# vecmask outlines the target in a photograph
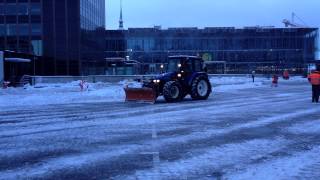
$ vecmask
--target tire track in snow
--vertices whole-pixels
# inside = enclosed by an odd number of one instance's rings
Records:
[[[159,168],[156,171],[162,172],[161,173],[160,179],[192,179],[199,178],[199,176],[205,177],[218,178],[213,175],[219,171],[222,175],[224,172],[224,168],[230,166],[234,166],[236,163],[238,166],[251,160],[247,158],[258,153],[261,154],[266,154],[274,152],[289,144],[290,142],[286,140],[280,139],[263,139],[261,140],[253,140],[235,144],[228,144],[217,147],[207,148],[203,154],[198,156],[191,155],[191,158],[182,159],[177,161],[171,162],[165,162],[161,163]],[[153,170],[143,170],[136,172],[132,175],[121,177],[116,177],[116,179],[148,179],[151,177],[155,177]]]
[[[130,134],[125,134],[127,135],[119,137],[115,138],[112,139],[116,139],[112,141],[115,143],[117,143],[120,141],[117,141],[117,139],[120,140],[129,135]],[[149,137],[141,137],[141,139],[140,140],[136,138],[131,138],[131,140],[137,142],[141,142],[145,139]],[[163,128],[161,130],[160,128],[160,133],[162,132],[166,132],[176,130],[176,128],[167,129]],[[45,134],[43,133],[50,133],[50,131],[46,130],[44,130],[41,132],[38,133],[44,134],[42,136]],[[14,154],[13,155],[17,156],[21,154],[21,153],[18,152]],[[28,153],[26,152],[23,153],[26,155],[28,155]],[[192,131],[195,131],[195,129],[192,129]],[[47,139],[51,139],[49,136]],[[31,145],[34,146],[34,145],[35,144]],[[25,147],[25,145],[22,146]],[[18,148],[16,147],[15,147],[16,149]],[[109,141],[104,141],[107,142]],[[25,151],[24,148],[23,150]],[[32,135],[34,135],[33,133]],[[96,136],[95,134],[94,136]],[[108,144],[110,144],[109,142]],[[39,145],[41,145],[40,143]],[[183,121],[183,118],[182,119]],[[32,152],[33,154],[33,151]]]
[[[68,116],[79,116],[89,114],[92,112],[120,112],[119,115],[124,109],[126,112],[130,112],[142,107],[147,107],[153,109],[153,111],[161,109],[164,109],[164,111],[172,111],[172,109],[176,110],[188,108],[194,108],[195,104],[199,107],[202,107],[214,105],[219,105],[235,103],[241,101],[242,97],[236,96],[239,98],[236,100],[230,98],[226,101],[225,99],[223,102],[217,102],[211,99],[208,101],[186,101],[181,103],[171,104],[168,108],[166,104],[158,104],[154,106],[146,105],[142,104],[138,104],[138,108],[135,106],[128,104],[121,104],[117,103],[115,107],[113,107],[115,104],[111,103],[111,104],[106,103],[106,104],[102,103],[97,105],[96,104],[86,104],[82,106],[77,106],[70,109],[66,109],[64,104],[61,108],[47,109],[43,110],[31,111],[31,113],[24,113],[23,111],[13,116],[12,117],[11,112],[7,112],[0,117],[4,117],[8,120],[7,116],[11,117],[15,120],[19,120],[19,118],[24,119],[22,120],[40,118],[35,120],[43,120],[44,117],[49,117],[53,116],[58,117],[61,115],[62,117],[67,115]],[[262,95],[260,94],[258,99],[260,100],[270,96],[268,95]],[[111,109],[105,108],[103,107],[108,105],[112,105]],[[148,112],[148,110],[141,111],[141,108],[139,112],[144,113]],[[252,97],[254,98],[249,99],[256,99],[256,97]],[[242,98],[247,98],[246,96]],[[32,115],[36,114],[36,116]],[[55,105],[58,106],[60,105]]]
[[[190,140],[196,141],[198,138],[199,140],[203,139],[203,136],[207,136],[206,137],[214,135],[221,135],[230,133],[230,132],[244,128],[253,128],[269,124],[275,122],[280,121],[287,120],[294,117],[302,116],[306,115],[310,113],[313,113],[317,111],[317,109],[313,109],[308,111],[303,111],[292,113],[286,114],[280,117],[274,117],[262,119],[257,122],[253,123],[250,123],[242,125],[235,127],[229,128],[225,130],[215,131],[213,131],[209,134],[204,134],[206,135],[201,134],[189,136],[179,137],[167,139],[160,139],[157,143],[157,145],[159,149],[167,146],[166,145],[166,144],[186,142],[190,142]],[[134,154],[139,152],[140,151],[141,153],[141,149],[137,148],[133,153],[131,148],[131,150],[129,150],[128,154]],[[108,160],[103,160],[103,158],[96,158],[100,160],[94,163],[99,165],[99,162],[103,161],[104,162]],[[40,168],[41,170],[41,166],[34,169],[28,170],[29,171],[38,171],[35,169]],[[58,167],[51,167],[51,168],[53,172],[53,169]],[[75,166],[79,168],[76,164],[76,163],[72,165]],[[49,166],[50,162],[49,162],[45,165]],[[63,159],[68,157],[61,157]],[[80,158],[80,154],[78,157]]]
[[[44,131],[45,133],[47,132],[45,131]]]
[[[82,128],[90,126],[96,126],[118,124],[120,123],[114,120],[120,119],[121,123],[125,123],[132,124],[130,123],[141,124],[148,124],[148,122],[136,122],[137,117],[142,117],[139,119],[156,119],[160,121],[164,116],[173,118],[177,117],[181,117],[181,114],[186,113],[190,113],[190,111],[204,111],[203,107],[197,107],[190,109],[185,109],[166,112],[162,112],[158,110],[148,110],[148,114],[141,115],[140,111],[134,113],[134,115],[129,113],[124,115],[125,116],[110,115],[110,113],[104,113],[97,115],[95,115],[89,119],[89,117],[85,118],[84,121],[75,121],[71,119],[61,119],[62,125],[61,123],[55,124],[48,124],[41,126],[36,126],[30,129],[29,128],[17,129],[14,125],[14,130],[9,129],[5,128],[1,128],[0,138],[12,137],[16,136],[37,134],[45,132],[49,132],[62,131],[65,129],[73,129]],[[255,102],[243,102],[235,103],[221,106],[217,108],[216,106],[208,106],[204,109],[211,113],[217,112],[220,113],[230,113],[238,111],[244,108],[249,108],[249,110],[252,105],[252,108],[263,105],[263,106],[274,105],[278,103],[286,104],[286,99],[281,99],[283,100],[279,102],[275,102],[272,99],[268,100],[263,100]],[[298,99],[290,102],[298,102],[304,100]],[[52,117],[52,121],[59,121],[59,119]],[[112,119],[112,121],[108,121],[107,119]],[[161,116],[155,118],[157,115]],[[64,126],[68,126],[67,128]]]
[[[271,179],[269,180],[276,179],[319,179],[320,175],[320,158],[319,154],[320,150],[320,146],[317,146],[306,152],[301,152],[293,154],[289,157],[287,157],[276,159],[270,162],[262,163],[257,165],[257,164],[247,167],[244,171],[236,172],[227,175],[227,179]]]
[[[124,112],[116,113],[112,112],[109,116],[104,117],[109,111],[105,112],[104,113],[104,108],[99,110],[95,109],[89,108],[93,110],[91,111],[82,113],[77,111],[73,113],[71,113],[68,111],[61,113],[61,117],[56,115],[60,113],[53,113],[51,117],[50,115],[50,111],[51,113],[53,111],[49,110],[49,115],[48,112],[44,112],[44,114],[39,117],[40,116],[32,117],[33,118],[28,117],[28,121],[19,123],[22,127],[33,125],[43,125],[47,124],[47,123],[51,125],[53,124],[57,124],[61,122],[66,122],[66,121],[65,117],[69,121],[86,121],[93,118],[97,118],[102,117],[106,118],[107,119],[112,119],[117,117],[122,118],[126,118],[126,117],[135,115],[138,116],[141,114],[145,113],[162,112],[168,112],[173,111],[171,110],[177,111],[175,107],[175,106],[179,107],[179,109],[191,108],[195,105],[191,105],[189,108],[189,103],[187,105],[181,104],[168,107],[170,108],[156,107],[157,108],[151,110],[141,111],[141,109],[136,111],[132,110],[127,111],[129,112]],[[13,126],[7,125],[3,130],[0,125],[0,129],[4,131],[10,129],[10,127],[14,128],[14,129],[18,128],[16,124],[12,125]],[[213,104],[201,103],[200,104],[204,104],[204,106],[216,105],[219,106],[219,103],[215,104],[215,102],[211,103]],[[239,102],[239,100],[235,100],[237,101],[230,101],[225,103],[233,104],[235,102]],[[43,117],[50,117],[50,120],[43,120]],[[12,120],[17,120],[17,117],[12,117]],[[98,115],[93,115],[93,113],[98,113],[100,114]],[[30,123],[30,121],[35,121],[34,123]],[[257,103],[264,103],[262,102],[254,102]],[[199,102],[198,104],[197,102],[197,106],[199,106]],[[23,118],[27,118],[24,115]],[[260,96],[260,98],[262,98],[263,99],[264,98]],[[247,104],[243,104],[241,105],[245,105]],[[103,113],[100,112],[102,111]]]
[[[274,148],[272,152],[266,153],[261,151],[257,154],[252,153],[245,156],[247,159],[241,162],[236,159],[233,159],[233,164],[226,165],[220,166],[218,168],[206,161],[212,156],[210,156],[203,158],[196,157],[195,153],[192,153],[196,149],[192,148],[191,149],[191,159],[179,159],[170,163],[166,162],[161,165],[161,169],[157,169],[156,171],[160,171],[162,176],[159,178],[170,179],[176,179],[180,177],[185,177],[185,179],[194,178],[198,179],[200,177],[212,177],[213,175],[209,173],[215,172],[214,174],[218,173],[222,176],[231,169],[233,171],[236,169],[242,169],[244,165],[249,164],[253,161],[259,160],[261,157],[265,157],[265,154],[278,154],[283,151],[288,152],[291,152],[285,149],[291,146],[294,147],[298,144],[300,145],[302,142],[292,141],[294,139],[286,139],[291,143],[284,144],[280,147]],[[320,171],[315,170],[315,168],[320,168],[319,163],[320,158],[318,158],[315,165],[313,163],[311,167],[304,168],[300,171],[304,172],[302,177],[319,177]],[[135,173],[135,175],[129,176],[131,180],[135,178],[144,179],[149,177],[153,177],[152,172],[155,170],[143,170]],[[217,154],[222,153],[221,156],[226,156],[230,158],[233,158],[233,154],[229,154],[228,151],[222,150],[212,155],[213,157]],[[212,161],[213,162],[224,163],[226,159],[222,159],[224,160]],[[264,179],[262,174],[262,176],[257,178],[253,176],[250,179]],[[296,151],[301,153],[302,149],[293,150],[290,151]],[[203,148],[202,152],[206,153],[207,149]],[[279,134],[275,134],[275,136],[282,135],[280,130]],[[241,180],[241,175],[234,178],[237,179],[240,177]],[[315,140],[313,139],[308,142],[311,143]],[[204,164],[203,166],[199,167],[199,164]],[[232,146],[236,143],[231,143]],[[126,175],[124,179],[128,178]],[[272,179],[279,179],[273,177]],[[256,141],[254,139],[250,141]],[[268,159],[264,159],[265,162]],[[301,175],[297,176],[301,178]],[[200,152],[199,154],[204,154]],[[191,144],[193,143],[189,141]],[[187,165],[191,164],[191,166]],[[272,136],[268,137],[271,138]],[[308,172],[311,171],[312,173]],[[267,175],[268,173],[264,174]],[[246,152],[246,150],[243,151]],[[257,141],[261,140],[256,140]]]
[[[308,120],[308,122],[297,123],[293,124],[293,125],[285,130],[286,131],[296,134],[313,134],[320,133],[320,118],[319,116],[318,120],[312,121]]]

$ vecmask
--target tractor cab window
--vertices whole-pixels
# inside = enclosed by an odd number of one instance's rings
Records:
[[[195,71],[198,72],[202,71],[202,67],[203,69],[202,64],[200,60],[195,60],[194,63]]]
[[[188,61],[183,61],[182,64],[181,69],[186,72],[192,72],[192,61],[186,60]]]
[[[168,65],[168,72],[175,72],[180,71],[181,60],[179,59],[170,59]]]

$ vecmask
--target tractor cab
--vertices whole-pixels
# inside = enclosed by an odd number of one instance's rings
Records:
[[[199,72],[203,71],[203,60],[200,58],[192,56],[172,56],[168,58],[170,59],[169,60],[167,68],[167,72],[178,72],[182,71],[187,72]]]
[[[205,73],[205,70],[203,66],[203,61],[201,58],[193,56],[170,56],[168,59],[168,63],[167,65],[166,72],[162,74],[155,77],[152,81],[156,82],[160,80],[163,83],[167,81],[174,80],[185,80],[183,81],[190,79],[194,75],[200,73]],[[183,83],[185,82],[180,82]]]

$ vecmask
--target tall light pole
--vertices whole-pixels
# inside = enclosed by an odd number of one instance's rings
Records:
[[[36,69],[35,71],[35,66],[36,56],[33,56],[33,76],[35,76],[36,72],[35,74]]]

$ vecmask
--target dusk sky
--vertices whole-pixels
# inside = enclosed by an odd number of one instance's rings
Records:
[[[237,27],[261,25],[262,26],[266,26],[273,25],[279,27],[283,27],[281,21],[285,18],[290,19],[292,12],[295,12],[308,26],[320,26],[320,13],[319,9],[320,5],[320,0],[123,0],[123,11],[125,27],[151,27],[155,25],[160,25],[165,28],[168,27],[196,27],[219,26],[233,26]],[[116,29],[118,26],[120,0],[106,0],[107,21],[106,25],[108,29]],[[298,19],[296,23],[302,23]]]
[[[164,28],[171,27],[233,27],[256,26],[256,25],[265,26],[269,26],[284,27],[282,20],[286,18],[291,20],[291,13],[295,12],[304,22],[297,19],[296,23],[305,24],[311,27],[320,27],[320,13],[319,9],[320,5],[320,0],[123,0],[123,15],[125,28],[132,27],[152,27],[155,25],[160,25]],[[117,29],[118,25],[120,4],[120,0],[106,0],[106,25],[107,29]]]

